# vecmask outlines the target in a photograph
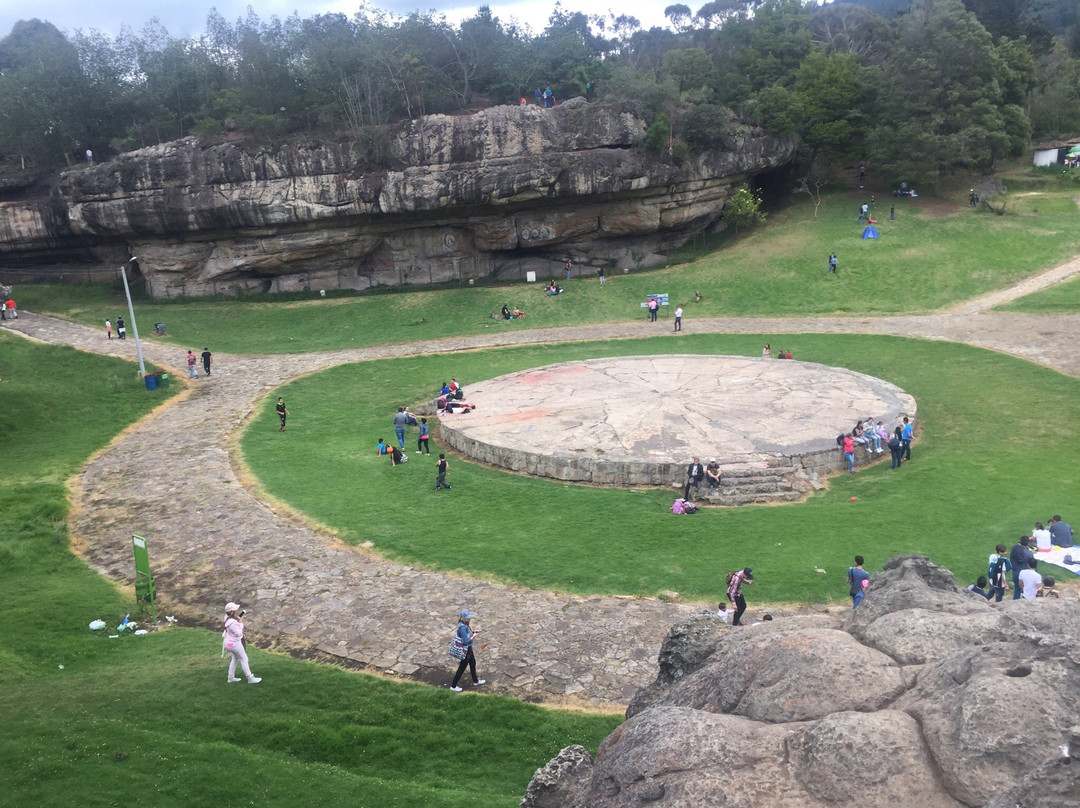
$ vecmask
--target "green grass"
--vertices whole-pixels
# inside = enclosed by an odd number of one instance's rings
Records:
[[[859,552],[872,570],[897,553],[923,553],[965,578],[979,575],[995,542],[1013,543],[1021,533],[1053,513],[1080,513],[1080,448],[1068,438],[1080,429],[1080,381],[1022,360],[967,346],[887,337],[800,335],[783,338],[799,358],[850,368],[887,379],[910,392],[918,401],[920,434],[911,464],[894,473],[886,462],[853,476],[835,476],[829,490],[794,505],[708,509],[689,519],[670,516],[671,491],[592,488],[536,479],[451,460],[452,494],[434,493],[432,458],[415,456],[399,469],[373,454],[377,437],[393,437],[389,418],[399,404],[424,401],[449,374],[466,382],[543,364],[597,356],[663,353],[672,347],[668,339],[540,346],[373,362],[341,367],[297,380],[272,394],[284,396],[292,413],[289,433],[279,435],[270,397],[241,439],[246,458],[270,494],[338,529],[348,542],[372,541],[383,554],[411,563],[577,593],[655,594],[668,588],[691,598],[713,599],[721,592],[724,572],[750,563],[754,568],[756,601],[819,602],[847,596],[842,573]],[[686,335],[679,352],[757,355],[767,336]]]
[[[549,711],[502,697],[460,696],[425,686],[391,682],[252,649],[252,665],[265,680],[257,687],[225,684],[218,631],[172,628],[140,638],[89,632],[86,624],[99,616],[114,626],[133,605],[133,594],[113,587],[70,553],[66,528],[67,492],[64,483],[94,452],[163,399],[134,384],[132,364],[0,335],[0,430],[6,448],[0,483],[0,660],[4,697],[0,706],[0,801],[6,808],[148,804],[183,807],[221,804],[403,806],[517,805],[533,772],[568,743],[579,742],[594,750],[620,718]]]
[[[1051,188],[1016,195],[1003,218],[937,200],[882,197],[876,208],[882,239],[864,242],[854,213],[862,195],[839,193],[827,195],[815,220],[812,206],[800,200],[771,216],[767,226],[738,239],[723,238],[717,251],[668,269],[624,274],[609,270],[607,287],[601,289],[594,277],[567,282],[567,294],[546,298],[538,284],[490,285],[319,297],[317,293],[244,301],[138,302],[137,312],[143,335],[150,335],[154,321],[167,323],[171,342],[179,347],[238,353],[306,352],[462,335],[600,322],[618,322],[644,316],[639,304],[648,293],[665,292],[684,305],[687,320],[709,316],[876,314],[928,311],[1010,284],[1080,252],[1080,231],[1073,189],[1055,184]],[[18,287],[19,306],[103,328],[104,317],[125,313],[121,291],[113,285]],[[505,304],[526,310],[526,321],[493,321],[488,315]],[[826,258],[835,249],[840,260],[838,275],[825,276]],[[888,221],[889,206],[896,204],[898,220]]]
[[[1056,314],[1072,314],[1080,312],[1080,277],[1068,281],[1012,301],[997,308],[997,311],[1021,312],[1051,315]]]

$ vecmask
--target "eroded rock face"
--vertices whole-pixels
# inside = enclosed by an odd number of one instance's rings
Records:
[[[119,247],[136,256],[154,296],[213,294],[241,288],[277,291],[425,284],[488,277],[552,276],[572,255],[580,273],[604,268],[645,266],[663,260],[663,254],[716,224],[730,189],[750,176],[786,164],[794,146],[746,126],[733,128],[732,150],[708,152],[679,167],[639,148],[645,129],[642,119],[606,104],[567,104],[559,108],[495,107],[470,116],[430,116],[404,124],[387,142],[393,168],[373,170],[359,143],[292,144],[256,153],[231,144],[205,146],[193,137],[124,154],[111,161],[67,172],[51,198],[30,203],[0,203],[0,263],[115,260]]]
[[[1080,795],[1080,764],[1068,764],[1080,750],[1080,665],[1080,605],[1073,601],[1008,601],[995,606],[957,586],[950,572],[921,557],[902,555],[873,576],[864,602],[856,612],[785,619],[736,629],[705,613],[672,628],[661,651],[658,680],[637,693],[627,712],[628,720],[602,743],[595,762],[574,757],[573,777],[544,779],[543,802],[535,801],[532,786],[521,805],[697,807],[712,805],[828,806],[913,805],[928,806],[1075,806]]]

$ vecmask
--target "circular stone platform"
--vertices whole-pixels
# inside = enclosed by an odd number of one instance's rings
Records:
[[[717,457],[726,475],[740,470],[782,467],[815,475],[839,470],[842,459],[835,443],[836,434],[851,429],[857,419],[872,415],[891,431],[903,415],[913,418],[917,407],[912,397],[886,381],[845,369],[795,360],[772,360],[734,356],[667,355],[606,358],[544,366],[466,385],[467,400],[477,406],[474,412],[440,417],[441,441],[473,460],[515,471],[566,481],[624,485],[668,485],[684,481],[687,465],[695,455],[704,463]]]

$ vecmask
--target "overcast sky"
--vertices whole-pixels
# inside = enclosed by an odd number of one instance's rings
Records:
[[[208,12],[215,7],[229,22],[245,15],[249,5],[260,18],[287,17],[295,11],[303,18],[331,11],[351,16],[363,5],[357,0],[170,0],[42,0],[23,2],[16,0],[0,0],[0,38],[7,35],[16,21],[35,17],[52,23],[64,31],[95,28],[111,35],[116,35],[124,24],[138,32],[152,17],[157,17],[173,35],[188,36],[203,33]],[[369,5],[403,16],[416,10],[436,10],[453,23],[472,15],[482,3],[463,0],[376,0]],[[507,21],[515,19],[530,26],[535,33],[544,29],[556,0],[496,0],[487,4],[498,18]],[[633,5],[632,16],[637,17],[645,28],[666,23],[662,11],[673,0],[645,0]],[[626,6],[612,0],[563,0],[563,9],[601,15],[613,9],[616,14],[627,13]],[[689,6],[695,9],[702,4],[702,0]]]

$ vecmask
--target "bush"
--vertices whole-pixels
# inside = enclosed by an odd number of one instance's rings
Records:
[[[666,149],[670,133],[670,125],[667,116],[660,113],[648,128],[646,132],[644,143],[646,149],[655,153],[660,153]]]

